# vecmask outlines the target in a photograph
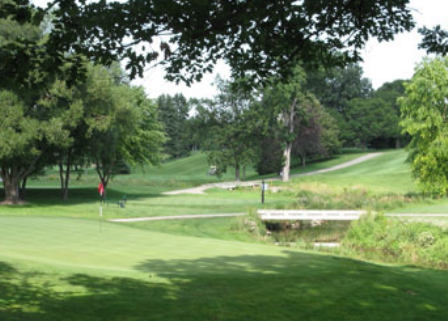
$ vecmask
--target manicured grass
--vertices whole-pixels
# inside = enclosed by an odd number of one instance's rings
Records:
[[[163,216],[189,214],[203,214],[244,212],[251,208],[261,207],[260,200],[260,191],[256,189],[252,191],[236,191],[214,190],[208,191],[206,195],[188,195],[166,196],[160,194],[165,191],[185,188],[208,182],[218,182],[218,178],[207,175],[208,167],[205,154],[197,152],[190,157],[168,162],[161,167],[142,170],[138,170],[130,175],[119,175],[110,184],[108,190],[108,198],[112,203],[104,208],[104,213],[107,218],[153,216]],[[79,217],[96,219],[98,215],[99,199],[97,189],[98,179],[95,172],[89,170],[88,175],[81,177],[78,181],[74,175],[69,195],[69,199],[66,203],[60,199],[58,175],[50,170],[48,175],[28,182],[30,187],[27,193],[28,205],[16,207],[4,207],[0,209],[0,214],[20,215],[59,216]],[[359,154],[339,155],[335,158],[308,165],[309,167],[297,169],[296,171],[309,171],[328,167],[343,163],[359,156]],[[267,200],[266,207],[280,207],[293,201],[292,196],[272,195]],[[116,202],[126,194],[128,201],[126,209],[118,208]],[[252,170],[247,170],[252,178],[257,178]],[[228,174],[221,179],[234,179]]]
[[[407,153],[403,150],[398,150],[385,152],[380,156],[353,166],[333,172],[331,172],[317,176],[306,177],[295,179],[295,181],[306,182],[317,182],[340,188],[349,187],[354,185],[367,188],[369,190],[378,193],[398,193],[402,194],[416,191],[415,181],[412,178],[410,168],[408,163],[406,163]]]
[[[341,257],[257,243],[249,235],[236,231],[234,218],[132,223],[128,225],[103,223],[101,232],[98,217],[97,177],[94,172],[73,182],[69,201],[65,203],[59,199],[57,175],[51,172],[46,177],[30,182],[29,204],[17,207],[0,207],[0,320],[11,321],[182,320],[375,320],[446,320],[448,272],[402,266],[378,265]],[[172,161],[162,167],[119,176],[111,183],[108,193],[109,200],[119,200],[125,193],[129,201],[124,210],[112,204],[104,208],[105,218],[238,212],[260,207],[260,190],[247,188],[230,191],[218,189],[208,191],[206,195],[160,195],[164,191],[178,189],[218,180],[206,175],[208,168],[203,154],[198,153],[189,158]],[[336,172],[294,179],[289,183],[272,183],[286,189],[275,192],[269,189],[264,207],[287,207],[296,202],[300,189],[364,190],[373,195],[402,194],[415,191],[409,168],[404,162],[405,151],[390,151],[375,159]],[[353,153],[312,165],[296,171],[309,171],[336,165],[360,156]],[[444,199],[409,206],[438,206],[444,209]],[[234,179],[230,173],[222,179]]]
[[[448,295],[446,288],[448,272],[403,267],[376,265],[344,258],[256,244],[169,235],[141,230],[114,224],[105,224],[102,232],[98,232],[98,225],[88,220],[62,218],[16,217],[0,217],[1,252],[0,259],[0,319],[9,321],[122,320],[341,320],[446,320]]]
[[[209,167],[206,154],[201,152],[194,152],[188,157],[172,160],[156,167],[136,167],[131,174],[125,175],[117,175],[110,184],[110,187],[125,192],[130,188],[132,192],[137,188],[156,193],[168,190],[180,189],[207,183],[235,180],[234,169],[230,168],[220,177],[208,175]],[[330,158],[312,161],[305,167],[300,166],[299,161],[294,159],[291,173],[294,174],[308,172],[341,164],[356,158],[366,153],[357,152],[338,155],[334,157]],[[32,179],[29,182],[29,186],[42,188],[59,187],[59,173],[55,170],[48,169],[45,176]],[[98,183],[98,176],[94,169],[90,168],[80,176],[72,175],[71,186],[76,187],[95,187]],[[253,168],[249,166],[246,171],[246,180],[258,179],[265,177],[275,177],[279,175],[274,174],[262,176],[258,175]]]

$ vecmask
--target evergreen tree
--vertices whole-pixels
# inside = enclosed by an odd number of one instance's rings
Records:
[[[409,137],[402,133],[402,128],[399,124],[399,118],[401,114],[400,107],[398,103],[398,98],[402,97],[405,93],[404,80],[394,80],[396,81],[385,83],[373,93],[372,97],[381,99],[387,104],[393,108],[394,113],[396,117],[393,117],[394,124],[392,126],[396,127],[395,128],[389,137],[383,136],[381,140],[373,143],[374,146],[378,145],[382,147],[391,147],[400,148],[404,144],[405,144],[409,141]]]
[[[161,95],[157,100],[159,112],[159,121],[163,123],[166,134],[168,139],[164,145],[165,153],[169,155],[173,158],[183,157],[188,155],[190,151],[191,139],[189,136],[188,126],[188,122],[190,107],[186,98],[181,94],[177,94],[173,96],[167,95]]]

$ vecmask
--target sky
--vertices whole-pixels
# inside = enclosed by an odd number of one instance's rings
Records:
[[[419,63],[426,54],[424,50],[419,50],[418,45],[421,41],[421,35],[417,32],[418,28],[425,26],[430,28],[439,24],[443,27],[448,28],[448,0],[410,0],[410,7],[413,11],[414,19],[417,25],[412,32],[396,35],[394,41],[380,43],[373,39],[369,41],[364,49],[362,54],[363,60],[361,64],[364,70],[364,77],[369,78],[372,82],[374,89],[380,87],[383,83],[399,79],[408,79],[412,77],[416,64]],[[230,75],[229,68],[224,62],[220,62],[215,68],[213,74],[206,74],[201,82],[188,87],[183,84],[177,85],[164,80],[164,71],[159,67],[153,68],[146,71],[143,78],[134,80],[133,83],[144,87],[149,97],[155,98],[162,94],[169,94],[182,93],[188,98],[195,97],[199,98],[206,97],[211,97],[216,94],[216,89],[213,85],[214,80],[218,74],[225,79]],[[37,5],[44,6],[49,0],[31,0]]]

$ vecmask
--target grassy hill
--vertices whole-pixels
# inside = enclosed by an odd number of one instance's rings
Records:
[[[306,182],[314,182],[325,183],[337,187],[344,187],[356,185],[360,186],[364,186],[370,190],[376,192],[380,192],[407,193],[416,191],[414,180],[412,178],[409,164],[406,163],[407,153],[403,150],[397,150],[384,152],[381,156],[341,170],[321,175],[317,177],[308,177],[299,180]]]
[[[0,320],[11,321],[182,320],[373,320],[445,320],[448,312],[446,307],[448,272],[407,266],[375,264],[333,255],[257,243],[249,236],[233,228],[234,218],[148,222],[126,225],[104,222],[100,230],[98,219],[97,179],[93,172],[74,182],[69,201],[65,203],[59,200],[55,173],[49,172],[47,176],[31,182],[28,205],[14,207],[0,207]],[[169,162],[160,167],[116,177],[109,190],[109,200],[116,200],[126,194],[129,201],[123,210],[112,203],[104,207],[105,218],[120,217],[152,216],[247,211],[251,208],[261,208],[259,189],[243,188],[232,191],[213,189],[205,195],[161,195],[163,191],[191,186],[218,179],[206,175],[208,167],[204,154],[195,153],[190,157]],[[367,200],[390,202],[416,190],[403,151],[389,151],[376,158],[343,170],[312,176],[295,178],[290,183],[273,182],[280,190],[268,190],[265,207],[278,208],[300,206],[331,206],[323,201]],[[341,157],[313,164],[304,169],[296,168],[297,172],[324,168],[345,162],[360,155],[348,154]],[[424,208],[444,207],[444,200],[431,201],[418,199],[409,204],[392,203],[399,210],[410,206]],[[222,179],[233,179],[230,174]]]
[[[104,210],[108,218],[122,217],[157,216],[192,214],[228,213],[246,211],[250,208],[256,208],[261,206],[260,202],[259,189],[245,193],[220,191],[212,191],[206,195],[186,195],[170,196],[160,195],[164,191],[180,189],[198,185],[204,183],[234,180],[231,172],[220,179],[214,176],[207,176],[208,168],[205,154],[198,152],[189,157],[168,162],[157,168],[138,169],[131,175],[118,175],[110,184],[108,190],[108,197],[110,204]],[[58,175],[50,170],[46,176],[34,179],[29,182],[30,189],[27,193],[28,204],[18,208],[4,207],[0,213],[17,215],[62,216],[91,218],[96,219],[98,212],[99,198],[97,190],[98,179],[94,171],[89,169],[88,174],[72,180],[68,201],[64,202],[60,199]],[[329,167],[348,161],[357,157],[362,154],[353,153],[314,163],[305,168],[295,168],[294,171],[309,171]],[[279,195],[268,200],[267,206],[275,207],[291,203],[291,197]],[[116,202],[125,195],[129,201],[126,209],[119,209]],[[258,178],[251,169],[247,171],[251,178]]]

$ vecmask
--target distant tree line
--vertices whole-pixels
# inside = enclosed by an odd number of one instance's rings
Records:
[[[381,148],[393,148],[403,146],[408,140],[407,136],[403,135],[399,124],[400,116],[400,109],[397,103],[397,99],[404,94],[404,80],[396,80],[392,82],[383,84],[380,88],[374,90],[369,79],[364,78],[362,68],[358,65],[350,65],[344,68],[336,68],[325,70],[314,70],[308,73],[307,89],[314,93],[321,103],[337,121],[340,132],[340,138],[344,147]]]
[[[409,140],[402,132],[399,123],[400,111],[396,99],[404,94],[403,80],[398,80],[385,84],[375,91],[369,80],[363,77],[360,65],[350,65],[344,68],[315,69],[297,66],[286,82],[273,79],[267,85],[257,88],[245,86],[245,79],[235,79],[228,82],[217,77],[216,84],[219,93],[211,99],[186,99],[181,93],[174,96],[163,95],[158,98],[159,118],[163,124],[169,140],[165,143],[165,153],[174,158],[188,155],[191,150],[200,149],[207,152],[210,164],[215,166],[218,175],[234,167],[237,180],[245,177],[246,166],[253,166],[259,174],[281,173],[286,181],[289,176],[289,169],[292,163],[297,161],[304,167],[309,159],[327,157],[337,154],[341,147],[380,148],[393,148],[403,146]]]

